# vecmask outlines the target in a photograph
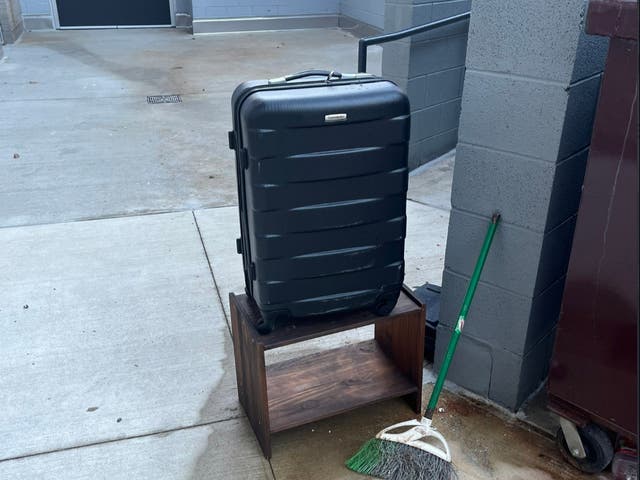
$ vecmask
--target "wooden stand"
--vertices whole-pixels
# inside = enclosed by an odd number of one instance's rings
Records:
[[[382,400],[405,396],[416,413],[421,413],[423,357],[424,351],[425,308],[405,286],[392,313],[386,317],[379,317],[367,311],[303,320],[265,335],[260,335],[254,327],[261,315],[254,302],[247,296],[230,294],[230,305],[239,400],[247,415],[266,458],[271,458],[271,434],[322,419]],[[264,351],[375,323],[375,339],[265,366]]]

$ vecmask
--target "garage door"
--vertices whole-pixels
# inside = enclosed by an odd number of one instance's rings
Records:
[[[171,25],[171,16],[169,0],[56,0],[60,27],[104,27],[151,26],[156,25],[160,26]]]

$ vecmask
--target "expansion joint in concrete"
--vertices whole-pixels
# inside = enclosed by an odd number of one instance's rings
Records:
[[[229,319],[224,308],[224,305],[221,293],[215,277],[209,255],[208,254],[196,216],[194,211],[191,211],[192,215],[200,241],[206,261],[208,266],[214,287],[222,310],[229,333],[232,337],[232,333]]]
[[[424,202],[411,198],[407,197],[407,201],[415,203],[421,205],[436,209],[444,212],[449,213],[449,209],[448,208],[444,208],[441,206]],[[429,165],[429,162],[427,162],[427,163],[423,165]]]
[[[141,213],[137,212],[128,214],[119,214],[95,216],[83,217],[60,222],[53,222],[31,223],[11,225],[0,225],[0,230],[5,229],[31,227],[35,227],[45,225],[52,225],[68,223],[84,222],[102,220],[117,219],[121,218],[138,217],[167,214],[172,213],[193,212],[192,208],[178,208],[174,209],[167,209],[157,210]],[[231,204],[233,205],[215,205],[211,206],[203,205],[198,207],[198,210],[209,210],[221,208],[237,208],[237,205]]]
[[[0,459],[0,463],[41,456],[49,454],[62,452],[101,445],[110,444],[128,440],[144,438],[159,435],[169,434],[175,432],[218,424],[229,421],[240,419],[245,415],[237,415],[228,418],[188,425],[136,435],[127,436],[118,438],[84,444],[80,444],[68,447],[44,451],[13,457],[4,458]]]

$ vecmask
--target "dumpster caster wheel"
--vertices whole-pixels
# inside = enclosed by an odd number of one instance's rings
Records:
[[[578,427],[578,432],[583,445],[586,456],[583,458],[578,458],[571,453],[567,445],[563,431],[559,428],[556,435],[556,443],[562,455],[566,461],[576,468],[586,473],[597,473],[602,471],[610,464],[614,454],[612,442],[606,432],[596,425],[591,423],[582,427]]]

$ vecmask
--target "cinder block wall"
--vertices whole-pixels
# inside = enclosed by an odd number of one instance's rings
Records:
[[[339,26],[339,0],[200,0],[193,0],[193,33],[197,34],[236,31],[269,30],[275,30],[297,28],[312,28],[335,27]]]
[[[198,19],[215,19],[261,17],[312,15],[336,15],[341,14],[380,30],[384,27],[384,0],[229,0],[175,0],[176,26],[189,26],[192,17]],[[19,0],[26,29],[30,30],[49,29],[53,28],[53,16],[50,0]]]
[[[192,0],[175,0],[175,19],[176,27],[190,27],[192,24],[193,13],[192,6]]]
[[[409,156],[409,164],[412,169],[437,157],[456,146],[457,138],[467,41],[468,21],[440,28],[436,31],[385,44],[383,48],[382,74],[395,82],[409,95],[412,113],[411,141]],[[472,0],[430,0],[387,0],[385,14],[385,33],[424,24],[468,11]]]
[[[0,24],[2,31],[3,39],[4,43],[13,43],[19,38],[23,31],[22,12],[18,0],[0,0]]]
[[[364,23],[380,30],[384,29],[385,0],[340,0],[339,7],[339,13],[344,16],[346,16]]]
[[[24,22],[25,30],[32,30],[53,29],[53,14],[51,8],[51,4],[49,0],[20,0]]]
[[[339,0],[325,0],[321,1],[313,0],[193,0],[193,16],[198,19],[259,17],[305,15],[312,15],[337,14],[339,10]]]
[[[474,2],[472,9],[459,136],[453,182],[452,203],[443,281],[443,294],[436,348],[437,369],[450,336],[492,212],[498,209],[503,218],[485,267],[449,376],[452,381],[514,410],[540,385],[547,375],[573,234],[601,76],[608,44],[606,38],[589,36],[584,33],[585,4],[584,0],[565,0],[561,2],[532,2],[528,0],[483,0]]]
[[[23,15],[51,15],[51,4],[49,0],[20,0]]]

